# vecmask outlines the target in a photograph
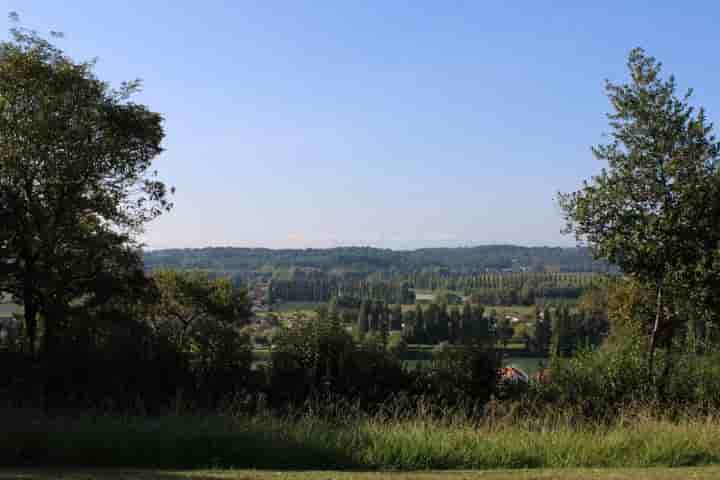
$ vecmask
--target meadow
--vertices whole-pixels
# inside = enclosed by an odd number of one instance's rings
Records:
[[[348,405],[319,403],[288,415],[176,414],[154,417],[104,414],[45,418],[34,412],[7,412],[2,417],[3,431],[0,435],[0,466],[84,466],[90,468],[323,470],[491,470],[514,469],[694,467],[720,463],[720,417],[692,417],[670,420],[637,412],[621,412],[609,424],[588,423],[572,413],[547,411],[535,416],[514,417],[489,410],[484,417],[471,417],[461,409],[446,413],[440,418],[421,408],[410,416],[404,409],[388,407],[366,415]]]
[[[298,302],[283,302],[273,306],[273,310],[278,313],[302,312],[308,314],[315,312],[319,307],[326,305],[326,302],[296,301]]]
[[[490,306],[486,307],[486,311],[490,312],[495,310],[499,317],[507,316],[516,317],[520,319],[525,319],[529,320],[534,318],[536,307],[531,305],[530,306],[522,305],[504,305],[502,306]]]

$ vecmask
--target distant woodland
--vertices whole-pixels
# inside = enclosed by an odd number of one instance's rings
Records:
[[[402,273],[425,271],[446,271],[450,273],[469,273],[506,271],[551,272],[607,272],[612,269],[607,262],[594,260],[588,248],[526,247],[507,245],[490,245],[486,246],[451,248],[428,248],[405,251],[364,247],[343,247],[327,249],[294,249],[276,250],[261,248],[240,248],[226,247],[191,249],[175,249],[148,251],[144,253],[144,261],[147,268],[198,269],[233,275],[253,274],[275,274],[294,268],[308,268],[340,274],[387,272]]]

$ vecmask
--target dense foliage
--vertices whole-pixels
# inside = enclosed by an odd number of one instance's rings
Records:
[[[614,110],[609,116],[611,129],[610,142],[593,150],[597,158],[607,162],[607,167],[576,191],[560,197],[570,231],[587,242],[596,256],[618,265],[622,271],[641,286],[654,292],[647,304],[654,304],[654,316],[636,316],[637,333],[648,337],[646,375],[660,393],[664,390],[669,371],[678,362],[672,358],[685,347],[686,332],[692,330],[695,337],[692,342],[705,342],[720,320],[720,306],[717,293],[720,287],[720,143],[713,135],[713,125],[708,121],[704,111],[689,105],[692,91],[677,97],[675,77],[661,78],[661,64],[640,49],[630,52],[628,63],[631,78],[628,84],[618,85],[608,82],[607,92]],[[656,370],[658,360],[662,367]]]
[[[66,328],[87,310],[99,308],[121,294],[131,298],[143,287],[144,279],[141,262],[133,236],[145,223],[169,208],[164,184],[156,179],[150,163],[161,151],[160,143],[164,135],[161,115],[129,100],[139,85],[129,82],[116,92],[94,76],[92,63],[75,63],[61,51],[32,32],[14,28],[12,41],[0,43],[0,216],[0,290],[9,293],[24,306],[26,348],[32,355],[36,349],[38,318],[42,317],[42,354],[53,357]]]

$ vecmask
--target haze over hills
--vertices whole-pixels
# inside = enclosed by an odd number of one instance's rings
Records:
[[[487,245],[483,246],[447,248],[425,248],[413,250],[396,250],[367,247],[341,247],[326,249],[279,249],[227,247],[214,247],[191,249],[167,249],[144,252],[145,266],[150,269],[161,268],[199,269],[231,273],[252,272],[269,272],[291,268],[312,268],[334,273],[355,272],[442,270],[453,272],[496,271],[528,271],[605,272],[611,269],[607,263],[594,260],[589,250],[581,247],[566,248],[556,247],[526,247],[511,245]]]

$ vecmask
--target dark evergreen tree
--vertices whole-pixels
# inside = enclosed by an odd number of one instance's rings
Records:
[[[453,307],[450,314],[450,320],[448,340],[452,343],[457,343],[460,336],[460,326],[462,322],[462,317],[457,307]]]
[[[422,306],[418,304],[415,311],[415,320],[414,337],[415,343],[422,344],[427,343],[427,324],[423,310]]]
[[[534,337],[533,345],[534,345],[536,351],[543,354],[549,352],[553,333],[552,330],[552,319],[550,309],[545,309],[540,315],[539,308],[536,311],[536,315]]]
[[[390,330],[402,330],[402,308],[400,304],[396,304],[393,308],[391,315]]]
[[[360,309],[358,314],[357,327],[357,331],[360,337],[364,336],[369,330],[369,311],[368,303],[364,300],[361,304]]]

